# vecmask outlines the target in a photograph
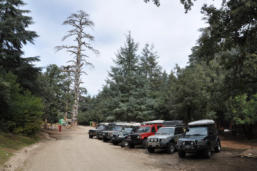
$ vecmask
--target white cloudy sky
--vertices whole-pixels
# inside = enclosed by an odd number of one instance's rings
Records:
[[[64,52],[56,52],[54,47],[62,44],[61,39],[69,28],[61,24],[70,14],[80,10],[84,10],[90,15],[90,19],[95,22],[95,27],[92,33],[95,37],[94,47],[100,51],[99,55],[92,55],[90,61],[95,67],[86,70],[88,75],[83,78],[84,83],[83,86],[86,87],[90,95],[96,95],[101,89],[106,79],[116,53],[120,46],[124,44],[126,34],[131,31],[133,37],[139,44],[140,49],[147,43],[154,44],[155,48],[159,56],[159,62],[163,69],[169,72],[174,68],[175,64],[182,66],[187,65],[188,60],[188,56],[200,35],[199,28],[204,27],[205,23],[201,20],[203,16],[200,12],[200,8],[203,2],[214,2],[211,0],[204,0],[197,2],[190,12],[186,14],[179,0],[161,0],[161,7],[157,7],[151,3],[146,4],[141,0],[26,0],[27,5],[24,8],[31,10],[30,14],[33,18],[34,23],[29,29],[36,31],[39,36],[35,41],[34,45],[30,44],[24,47],[25,56],[40,56],[41,61],[36,66],[44,67],[50,64],[65,65],[70,56]],[[216,0],[215,3],[219,5],[221,0]]]

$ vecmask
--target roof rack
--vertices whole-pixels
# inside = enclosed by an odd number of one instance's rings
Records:
[[[190,122],[187,124],[190,126],[205,125],[210,125],[215,124],[214,120],[204,119],[202,120],[201,120]]]
[[[163,125],[164,127],[173,126],[184,126],[185,125],[182,120],[173,120],[169,121],[164,121]]]

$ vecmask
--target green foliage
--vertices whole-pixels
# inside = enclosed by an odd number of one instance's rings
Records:
[[[4,89],[4,95],[1,99],[1,105],[7,108],[2,111],[1,116],[1,120],[0,122],[2,130],[9,131],[17,133],[21,133],[29,135],[35,134],[39,129],[41,125],[41,117],[43,110],[43,105],[40,98],[34,96],[28,91],[24,91],[16,81],[16,76],[11,73],[4,74],[2,73],[1,77],[5,86]]]
[[[38,92],[38,85],[36,79],[39,73],[40,69],[33,66],[31,63],[39,60],[38,57],[22,58],[23,52],[22,48],[25,44],[29,43],[33,43],[33,39],[38,35],[33,31],[27,29],[32,22],[32,18],[25,15],[30,12],[27,10],[22,10],[21,8],[24,4],[22,0],[1,0],[0,3],[0,64],[2,68],[6,71],[11,72],[17,76],[17,80],[22,87],[29,90],[34,93]]]
[[[257,94],[256,94],[249,98],[246,94],[242,94],[244,95],[240,95],[233,98],[230,98],[229,104],[230,104],[232,114],[232,118],[236,125],[253,125],[257,123]]]
[[[43,99],[44,105],[44,109],[43,120],[47,119],[48,122],[53,123],[57,122],[59,120],[58,119],[62,118],[69,113],[70,113],[72,104],[72,93],[70,89],[71,83],[71,78],[69,72],[65,71],[64,67],[59,67],[53,64],[54,65],[49,65],[46,69],[46,71],[40,76],[39,81],[41,86],[41,90],[40,94]]]

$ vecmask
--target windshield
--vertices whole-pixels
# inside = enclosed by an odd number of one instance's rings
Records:
[[[186,135],[190,135],[188,136],[193,135],[197,136],[202,135],[207,135],[207,127],[190,127],[188,132],[186,132]]]
[[[135,132],[139,133],[150,132],[150,128],[151,130],[150,126],[145,126],[147,127],[141,127]]]
[[[124,132],[129,133],[134,129],[132,128],[124,128]]]
[[[156,134],[169,134],[174,135],[174,128],[167,128],[163,127],[159,129]]]
[[[122,126],[114,126],[113,129],[115,131],[121,131],[122,130]]]
[[[105,128],[103,125],[102,125],[99,126],[95,129],[102,130]]]

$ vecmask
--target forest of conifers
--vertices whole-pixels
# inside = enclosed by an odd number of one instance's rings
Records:
[[[236,130],[240,134],[245,135],[250,138],[256,136],[257,112],[257,2],[250,0],[226,0],[219,9],[209,5],[203,5],[202,12],[208,26],[201,29],[201,35],[193,49],[186,67],[177,66],[165,72],[158,63],[158,55],[153,46],[146,44],[141,51],[137,42],[133,37],[133,31],[128,33],[116,56],[109,57],[114,59],[114,63],[109,71],[109,75],[103,88],[96,96],[88,96],[86,89],[81,88],[81,93],[78,120],[80,124],[87,124],[91,121],[141,121],[157,119],[171,120],[178,119],[188,122],[194,120],[207,118],[215,120],[220,128],[228,128]],[[18,7],[24,3],[20,0],[0,0],[0,7],[0,126],[1,130],[10,132],[30,135],[36,133],[40,128],[42,121],[46,120],[52,123],[56,122],[65,115],[70,116],[74,95],[72,88],[72,76],[67,70],[67,66],[48,65],[45,70],[35,66],[34,62],[39,60],[39,57],[23,58],[23,46],[37,38],[36,32],[28,30],[28,26],[32,23],[32,18],[27,16],[28,11],[22,10]],[[191,0],[182,0],[186,11],[190,9],[192,5]],[[172,46],[169,54],[172,56]]]

